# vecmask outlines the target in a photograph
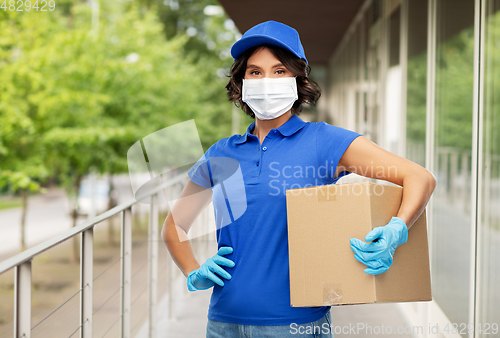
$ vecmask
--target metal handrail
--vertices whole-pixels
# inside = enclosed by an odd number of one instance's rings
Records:
[[[1,274],[33,258],[39,254],[65,241],[103,221],[121,212],[142,200],[153,195],[185,178],[186,173],[182,173],[167,181],[161,185],[140,196],[137,198],[133,198],[128,201],[117,206],[101,214],[90,220],[85,221],[63,233],[58,235],[20,253],[1,262],[0,263],[0,274]]]
[[[149,190],[139,196],[117,206],[90,220],[84,222],[63,233],[41,243],[14,256],[0,263],[0,274],[1,274],[15,267],[14,296],[14,338],[31,338],[31,313],[32,259],[43,252],[76,236],[81,234],[80,259],[80,324],[73,334],[80,330],[80,338],[92,338],[93,298],[93,230],[95,225],[122,212],[121,237],[121,242],[120,307],[120,337],[130,337],[131,333],[130,323],[131,317],[131,262],[132,240],[132,219],[131,206],[146,198],[151,197],[148,236],[148,326],[149,337],[154,337],[156,332],[156,307],[158,267],[158,243],[156,239],[158,235],[159,210],[157,202],[159,192],[177,183],[186,178],[186,171]]]

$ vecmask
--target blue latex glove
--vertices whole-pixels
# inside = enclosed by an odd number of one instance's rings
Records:
[[[233,252],[233,248],[225,246],[220,248],[217,254],[210,258],[197,269],[191,271],[187,277],[187,286],[189,291],[205,290],[217,284],[223,287],[224,283],[215,273],[226,279],[231,279],[231,275],[220,266],[234,267],[236,263],[222,256]]]
[[[350,238],[351,250],[355,253],[355,259],[369,267],[363,271],[368,274],[377,275],[386,272],[392,264],[394,252],[398,246],[407,242],[408,236],[408,230],[404,221],[397,217],[393,217],[387,225],[376,227],[369,232],[365,237],[365,241],[370,243],[366,243],[356,238]]]

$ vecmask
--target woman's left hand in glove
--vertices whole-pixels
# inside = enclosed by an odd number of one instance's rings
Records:
[[[376,227],[369,232],[365,238],[365,242],[356,238],[350,238],[351,248],[355,255],[354,258],[368,267],[363,271],[368,274],[377,275],[386,272],[392,264],[395,250],[398,246],[407,242],[408,236],[408,230],[404,221],[397,217],[393,217],[387,225]]]

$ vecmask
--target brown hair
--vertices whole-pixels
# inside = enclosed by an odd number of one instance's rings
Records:
[[[242,81],[245,75],[247,62],[251,55],[256,51],[262,48],[267,47],[277,59],[281,61],[285,67],[295,75],[297,80],[297,84],[298,98],[292,106],[292,114],[298,115],[302,108],[303,103],[314,105],[321,95],[321,90],[317,83],[308,78],[311,69],[304,59],[299,58],[289,51],[275,46],[265,44],[250,48],[243,53],[234,61],[229,74],[230,79],[226,87],[228,97],[237,107],[241,107],[246,114],[255,117],[254,113],[248,105],[242,101]]]

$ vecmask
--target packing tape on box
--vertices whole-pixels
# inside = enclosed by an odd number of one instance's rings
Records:
[[[343,296],[343,291],[340,285],[336,283],[323,283],[323,305],[327,306],[336,304],[340,303]]]
[[[318,196],[318,202],[323,202],[336,201],[337,195],[337,186],[332,184],[332,185],[323,186],[319,187],[316,189],[316,193]]]

